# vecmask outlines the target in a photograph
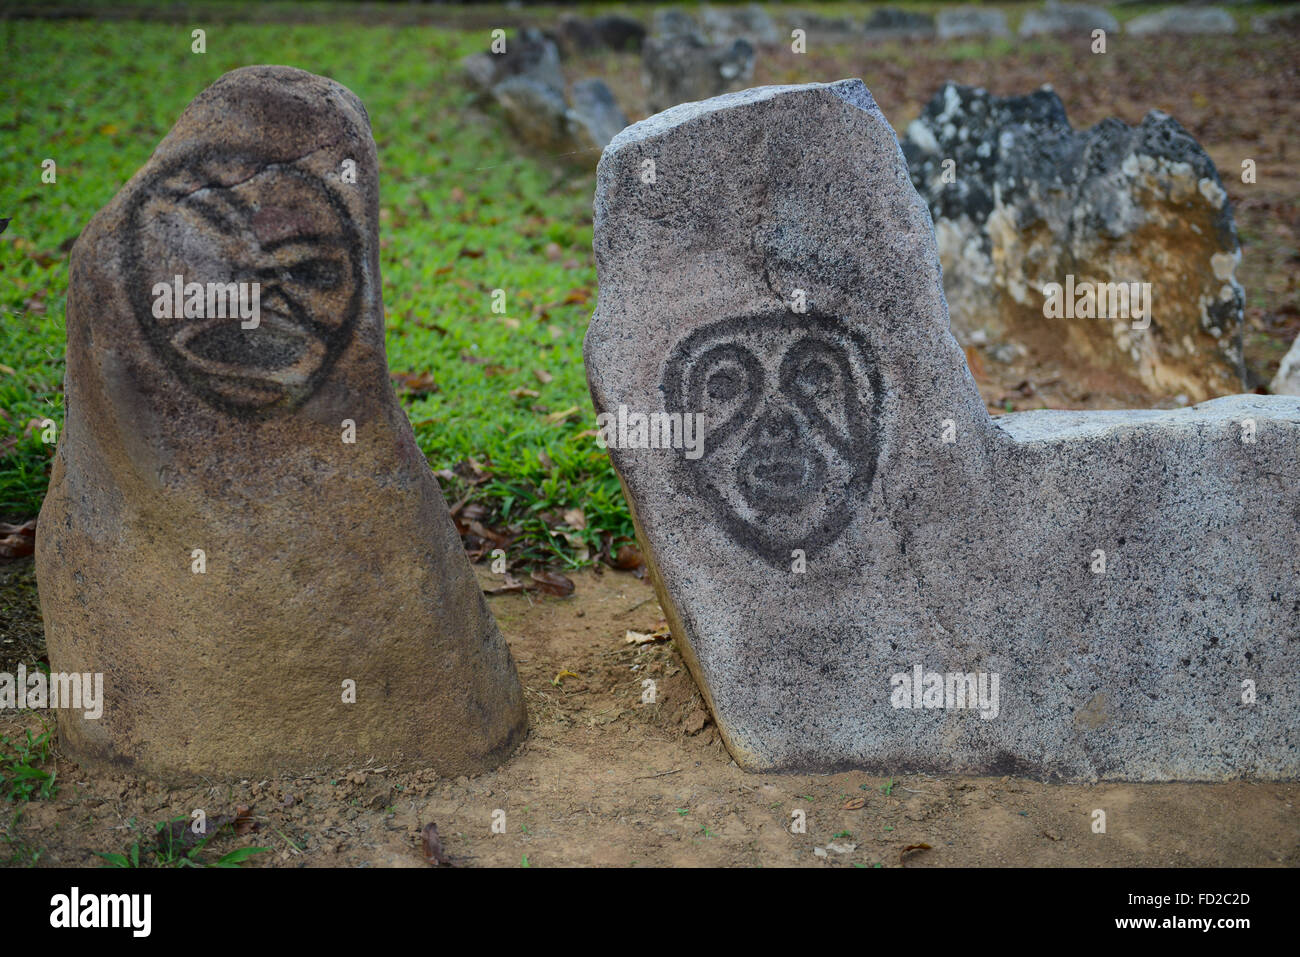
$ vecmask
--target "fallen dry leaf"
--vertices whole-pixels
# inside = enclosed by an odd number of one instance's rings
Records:
[[[426,371],[421,373],[401,372],[395,372],[391,374],[391,379],[403,390],[412,394],[418,398],[438,391],[438,387],[431,372]]]
[[[425,858],[426,862],[434,866],[450,866],[452,862],[443,849],[437,827],[434,822],[429,822],[422,830],[421,835]]]
[[[552,424],[558,424],[579,412],[578,406],[574,405],[562,411],[551,413],[545,417],[548,422]]]
[[[515,578],[507,572],[503,577],[503,583],[499,586],[492,588],[484,588],[483,593],[489,595],[504,594],[508,593],[521,592],[526,591],[526,585]]]
[[[453,517],[458,514],[466,521],[472,521],[481,520],[487,516],[489,510],[481,503],[462,503],[452,510]]]
[[[536,379],[542,384],[548,384],[553,381],[553,377],[549,372],[544,369],[539,368],[532,371]]]
[[[194,819],[188,816],[178,820],[169,822],[167,826],[159,830],[157,838],[158,847],[165,851],[185,850],[195,847],[208,838],[215,838],[225,827],[230,827],[233,833],[238,836],[245,835],[258,828],[258,822],[254,819],[248,806],[238,804],[233,815],[223,815],[206,819],[203,831],[196,833],[193,827]]]
[[[909,853],[932,849],[928,843],[919,843],[905,846],[900,852],[900,863],[902,863]]]
[[[571,580],[560,573],[544,570],[538,570],[531,573],[531,578],[537,585],[539,589],[550,594],[562,597],[572,594],[576,585]]]
[[[34,538],[24,536],[12,535],[0,539],[0,558],[14,558],[27,556],[32,554],[34,550]]]
[[[858,797],[860,798],[852,798],[843,805],[843,809],[848,810],[856,810],[863,809],[866,805],[866,799]]]
[[[504,546],[509,543],[510,537],[494,531],[476,520],[472,520],[465,523],[468,530],[480,538],[491,542],[499,546]]]
[[[587,561],[590,557],[590,548],[580,532],[561,530],[551,532],[555,536],[563,538],[574,552],[579,561]]]
[[[671,633],[668,629],[664,628],[650,633],[639,632],[627,629],[624,640],[626,644],[641,645],[653,643],[664,642],[671,639]]]
[[[580,508],[573,508],[563,512],[563,519],[573,530],[582,530],[587,528],[587,521],[584,511]]]
[[[645,562],[641,552],[635,544],[625,544],[618,549],[613,563],[615,567],[621,570],[631,570],[637,568]]]
[[[0,558],[16,558],[31,555],[34,549],[37,518],[32,518],[22,523],[15,525],[0,522]]]

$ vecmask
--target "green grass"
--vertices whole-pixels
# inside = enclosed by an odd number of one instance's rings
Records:
[[[208,30],[206,55],[190,53],[189,26],[144,22],[0,21],[0,46],[9,64],[0,79],[0,218],[11,217],[0,246],[0,517],[34,515],[45,492],[51,448],[28,422],[51,418],[61,427],[67,251],[85,224],[145,161],[191,99],[224,72],[253,63],[287,64],[332,77],[359,94],[371,118],[381,166],[381,257],[390,367],[394,373],[433,374],[433,392],[398,390],[431,467],[447,471],[473,458],[491,478],[474,486],[443,477],[445,495],[484,503],[490,526],[508,526],[517,537],[510,560],[576,565],[582,545],[631,537],[631,521],[607,455],[582,433],[595,427],[581,360],[581,340],[596,296],[590,232],[593,177],[525,156],[497,118],[477,111],[459,79],[458,59],[486,45],[485,33],[385,26],[216,24]],[[549,533],[573,507],[583,509],[587,525],[568,542]],[[57,163],[57,183],[41,183],[41,162],[48,157]],[[506,314],[491,312],[491,292],[506,290]]]
[[[48,725],[38,734],[27,728],[22,738],[15,740],[7,736],[0,737],[0,811],[5,817],[5,827],[0,832],[0,844],[7,846],[7,852],[0,855],[0,866],[34,866],[44,854],[42,850],[23,841],[16,832],[25,807],[31,800],[46,800],[57,796],[56,772],[42,767],[50,762],[53,745],[51,729]]]
[[[237,868],[254,856],[270,849],[263,847],[243,847],[231,851],[214,860],[205,860],[204,853],[209,842],[231,829],[230,824],[225,824],[199,839],[189,831],[190,817],[182,815],[154,825],[154,841],[143,845],[138,838],[123,852],[95,852],[106,862],[105,867],[133,869],[146,866],[165,867],[196,867]],[[134,828],[136,823],[133,818],[130,823]]]
[[[7,805],[21,805],[34,799],[49,799],[57,794],[54,772],[44,770],[41,766],[49,761],[52,748],[51,730],[47,728],[38,735],[27,729],[23,738],[12,741],[8,736],[0,737],[0,796]]]

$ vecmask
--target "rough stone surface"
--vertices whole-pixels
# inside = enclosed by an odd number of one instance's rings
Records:
[[[577,163],[594,164],[602,148],[628,123],[608,87],[599,79],[582,80],[574,85],[571,98],[567,97],[556,44],[535,30],[521,30],[502,54],[482,53],[466,57],[461,63],[470,84],[499,105],[508,125],[521,141],[533,149]]]
[[[1049,5],[1043,9],[1027,11],[1022,19],[1019,30],[1020,36],[1025,37],[1046,34],[1075,32],[1086,35],[1099,28],[1110,34],[1119,32],[1120,26],[1117,20],[1103,8],[1070,4]]]
[[[1242,390],[1241,328],[1244,293],[1235,276],[1239,245],[1228,198],[1210,157],[1173,118],[1153,111],[1135,128],[1111,118],[1086,131],[1072,130],[1059,97],[1047,87],[1023,97],[999,98],[979,89],[949,84],[940,90],[908,129],[904,145],[914,184],[928,202],[935,224],[953,327],[964,341],[977,331],[1028,346],[1040,355],[1063,355],[1077,366],[1076,373],[1127,377],[1132,391],[1195,401]],[[1129,318],[1047,318],[1043,290],[1050,283],[1065,285],[1072,274],[1075,283],[1150,283],[1150,329],[1137,329]],[[944,161],[953,160],[951,183],[944,179]]]
[[[936,36],[936,26],[934,17],[928,14],[889,8],[879,8],[866,21],[865,30],[868,39],[926,38]]]
[[[569,106],[562,87],[556,88],[531,75],[509,76],[492,87],[492,94],[502,109],[508,124],[521,141],[534,148],[545,152],[560,153],[568,151],[573,145],[569,120]]]
[[[483,52],[469,55],[460,62],[469,84],[483,95],[491,98],[497,85],[512,77],[529,77],[534,83],[556,89],[563,93],[565,86],[558,48],[553,41],[534,29],[524,29],[507,40],[505,52],[499,53]]]
[[[743,85],[752,77],[755,52],[753,46],[743,39],[727,44],[709,44],[695,35],[679,33],[647,39],[643,54],[643,77],[651,111],[660,111],[680,103],[710,98]]]
[[[66,420],[38,527],[36,566],[51,667],[56,672],[103,672],[106,698],[102,719],[87,721],[77,709],[59,711],[60,747],[80,763],[120,765],[167,778],[250,776],[369,760],[419,763],[449,775],[475,773],[499,765],[524,737],[527,719],[513,662],[477,586],[439,490],[387,379],[379,266],[377,160],[366,112],[357,97],[335,82],[285,67],[250,67],[227,74],[193,101],[147,163],[85,229],[71,252],[67,323]],[[260,282],[260,325],[246,330],[238,318],[154,318],[155,283]],[[356,703],[342,703],[345,680],[356,681]],[[345,444],[345,419],[355,423],[355,443]],[[343,180],[347,160],[355,163],[355,184]],[[196,574],[194,549],[202,549],[205,571]]]
[[[1273,394],[1284,395],[1300,395],[1300,338],[1296,338],[1280,365],[1277,373],[1271,383],[1270,390]]]
[[[640,51],[646,34],[646,28],[639,21],[625,16],[611,15],[588,19],[572,16],[561,17],[556,30],[561,46],[569,52],[576,53],[607,49],[618,52],[629,51]]]
[[[671,37],[696,37],[704,41],[699,25],[693,17],[685,11],[675,8],[662,8],[654,12],[652,20],[652,35],[662,38]]]
[[[1011,35],[1005,15],[999,10],[957,8],[941,10],[936,17],[937,34],[940,39],[992,36],[1004,37]]]
[[[1200,34],[1231,34],[1236,32],[1236,21],[1227,10],[1215,7],[1188,9],[1173,8],[1142,15],[1125,24],[1125,32],[1134,36],[1165,33]]]
[[[619,107],[610,88],[601,79],[591,78],[575,83],[571,92],[568,120],[570,134],[578,148],[599,153],[628,123],[627,117]]]
[[[801,10],[793,10],[786,13],[787,37],[792,29],[804,30],[809,41],[819,44],[838,43],[850,43],[862,36],[861,22],[850,17],[832,17]]]
[[[611,50],[636,52],[640,51],[647,33],[645,26],[637,20],[626,16],[616,15],[607,15],[594,18],[592,22],[593,29],[601,45]]]
[[[1140,780],[1294,777],[1300,769],[1300,701],[1292,689],[1300,666],[1300,493],[1294,449],[1300,438],[1300,399],[1246,395],[1170,412],[1031,412],[990,419],[947,323],[938,257],[927,207],[912,188],[895,135],[860,80],[833,84],[759,88],[669,110],[622,131],[601,157],[594,210],[599,299],[584,345],[588,379],[598,413],[698,412],[707,416],[702,455],[619,442],[612,449],[672,629],[738,764],[752,770],[954,771]],[[999,675],[998,716],[985,719],[969,708],[894,708],[895,675],[910,677],[918,665],[927,672]],[[1241,442],[1243,418],[1255,421],[1255,443]],[[1256,703],[1242,704],[1243,680],[1255,681]],[[1098,548],[1107,554],[1105,574],[1093,573]],[[655,160],[656,181],[641,177],[645,159]]]
[[[1251,32],[1268,34],[1279,32],[1293,32],[1300,31],[1300,8],[1290,8],[1271,12],[1251,18]]]
[[[755,47],[774,47],[782,43],[782,36],[773,20],[764,9],[755,3],[744,7],[705,7],[701,12],[701,24],[713,43],[729,45],[740,38]]]

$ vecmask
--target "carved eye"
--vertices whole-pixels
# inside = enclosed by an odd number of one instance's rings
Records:
[[[857,407],[858,396],[850,365],[842,347],[822,339],[807,337],[791,345],[783,360],[780,374],[782,391],[791,398],[812,426],[833,443],[845,450],[852,444],[851,410]]]
[[[288,268],[289,279],[293,282],[323,290],[335,289],[341,281],[341,272],[339,264],[333,260],[321,258],[315,258],[295,263]]]
[[[813,359],[803,364],[800,370],[798,378],[799,387],[807,394],[816,395],[832,383],[835,373],[831,366],[820,359]]]
[[[727,343],[711,347],[692,363],[686,394],[686,408],[681,411],[703,412],[709,433],[715,440],[727,433],[757,406],[763,387],[762,367],[755,356],[746,347],[733,343]]]
[[[741,377],[734,369],[725,369],[714,373],[709,377],[706,387],[706,392],[709,398],[721,402],[729,401],[738,395],[742,387]]]

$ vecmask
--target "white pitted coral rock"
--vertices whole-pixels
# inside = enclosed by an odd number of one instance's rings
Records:
[[[249,67],[225,75],[193,101],[147,163],[85,230],[72,250],[67,329],[66,419],[38,527],[36,566],[52,671],[104,673],[106,702],[97,721],[72,708],[58,712],[61,747],[79,762],[110,764],[172,779],[254,776],[364,761],[419,764],[449,775],[480,772],[508,758],[527,730],[522,693],[508,648],[488,611],[436,483],[388,380],[379,266],[377,161],[367,115],[357,97],[333,81],[284,67]],[[178,314],[163,301],[178,275],[204,293]],[[230,318],[226,283],[250,306],[256,282],[259,308]]]
[[[1294,777],[1300,767],[1300,704],[1292,689],[1300,664],[1300,463],[1300,399],[1241,395],[1178,411],[1031,412],[990,419],[949,328],[931,219],[911,183],[894,133],[861,81],[759,88],[675,108],[627,128],[605,149],[594,208],[599,300],[584,343],[589,385],[622,480],[672,629],[737,763],[750,770],[925,770],[1142,780]],[[674,416],[704,416],[704,434],[674,430]]]
[[[909,127],[903,146],[913,180],[933,215],[954,331],[966,342],[979,333],[1028,345],[1032,353],[1056,365],[1083,390],[1131,396],[1133,405],[1183,396],[1192,402],[1242,391],[1244,371],[1241,345],[1244,292],[1235,275],[1240,253],[1230,202],[1211,158],[1171,116],[1152,110],[1136,128],[1110,118],[1086,130],[1073,130],[1058,95],[1047,87],[1020,97],[996,97],[981,89],[946,83]],[[1058,287],[1054,303],[1044,292]]]

